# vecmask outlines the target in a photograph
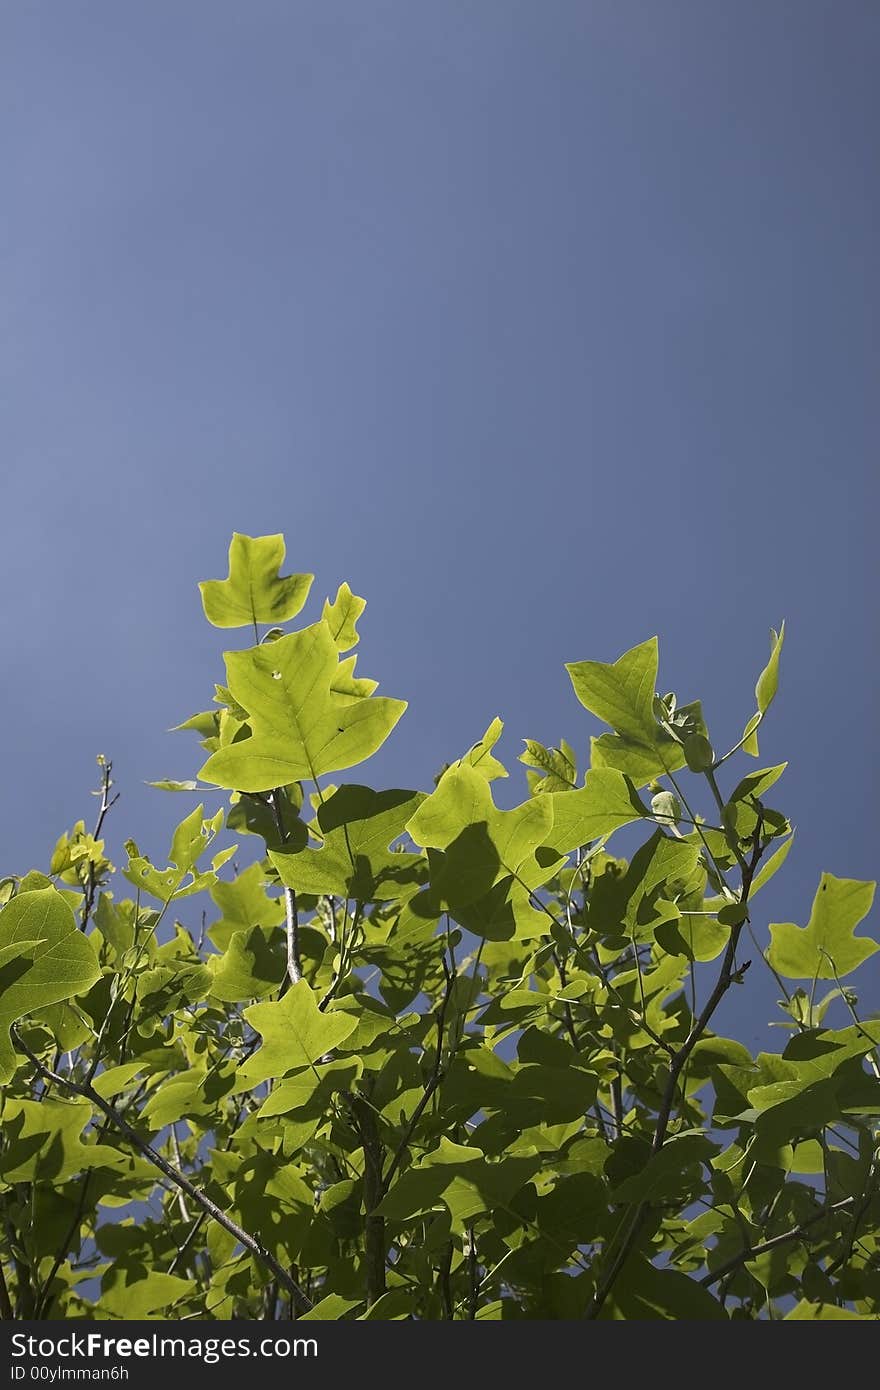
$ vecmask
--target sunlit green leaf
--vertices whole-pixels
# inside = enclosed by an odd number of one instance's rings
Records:
[[[270,1077],[281,1077],[304,1066],[311,1065],[350,1035],[357,1026],[356,1018],[337,1012],[320,1012],[314,992],[307,981],[303,980],[291,987],[280,1001],[256,1004],[245,1010],[245,1017],[262,1039],[262,1045],[239,1071],[239,1080],[249,1089]]]
[[[405,710],[405,702],[381,697],[358,698],[338,693],[332,688],[338,665],[337,651],[330,628],[323,621],[267,646],[226,654],[227,682],[235,697],[250,713],[251,736],[216,750],[198,773],[202,780],[246,792],[265,791],[292,781],[317,778],[327,773],[349,768],[365,760],[381,746]]]
[[[363,902],[397,897],[419,885],[417,870],[423,861],[422,856],[411,853],[390,851],[389,846],[403,835],[406,825],[424,799],[421,793],[395,790],[376,792],[364,786],[344,785],[322,803],[318,811],[317,825],[324,838],[320,849],[305,849],[297,853],[270,851],[270,857],[283,883],[301,892],[318,895],[329,894]]]
[[[612,665],[590,660],[566,665],[577,697],[583,706],[612,727],[616,733],[651,748],[655,741],[657,728],[653,709],[658,667],[658,642],[656,636],[626,652]]]
[[[880,948],[874,939],[854,936],[855,929],[871,909],[875,887],[873,882],[837,878],[825,872],[821,877],[808,924],[803,929],[792,923],[771,924],[770,964],[786,978],[811,978],[830,979],[845,977]]]
[[[283,623],[296,615],[304,605],[313,581],[313,575],[299,574],[283,577],[278,573],[285,557],[284,537],[279,534],[254,538],[235,532],[229,548],[229,575],[227,579],[203,581],[199,586],[206,618],[216,627],[231,628],[260,623]]]
[[[513,876],[532,889],[546,880],[550,871],[536,859],[536,850],[547,840],[553,821],[552,803],[549,797],[532,798],[513,810],[503,811],[496,809],[488,783],[474,769],[464,766],[447,771],[432,795],[423,801],[406,826],[416,844],[445,851],[445,859],[432,883],[450,902],[466,904],[480,898],[505,876]]]
[[[17,1065],[9,1034],[10,1025],[27,1014],[85,992],[101,975],[92,943],[79,932],[72,911],[57,889],[51,887],[18,893],[0,912],[0,1082],[9,1081]]]
[[[366,608],[365,600],[353,594],[347,583],[342,583],[339,588],[335,599],[332,603],[328,600],[325,601],[322,616],[329,628],[338,652],[345,652],[357,644],[359,640],[356,623]]]

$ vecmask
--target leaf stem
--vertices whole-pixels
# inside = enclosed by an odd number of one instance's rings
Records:
[[[283,889],[285,908],[287,955],[287,976],[292,985],[298,984],[303,977],[299,943],[299,925],[296,892],[285,885]],[[273,789],[270,794],[270,800],[280,841],[283,846],[288,841],[278,801],[278,789]]]

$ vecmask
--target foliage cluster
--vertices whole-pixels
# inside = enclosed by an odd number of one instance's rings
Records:
[[[581,773],[572,746],[525,742],[526,799],[511,810],[497,807],[499,719],[424,792],[338,780],[379,750],[406,708],[355,670],[363,602],[344,583],[313,624],[285,632],[307,602],[312,576],[281,576],[283,537],[233,536],[228,578],[200,585],[205,616],[218,628],[246,628],[251,645],[230,652],[211,708],[184,721],[207,754],[197,781],[229,794],[227,810],[194,809],[175,829],[166,865],[126,841],[127,864],[114,870],[101,835],[114,799],[111,765],[102,758],[99,814],[93,834],[80,822],[58,840],[46,870],[10,875],[0,884],[1,1312],[5,1318],[642,1319],[877,1318],[880,1314],[879,1023],[862,1012],[850,976],[879,946],[855,931],[870,909],[874,884],[821,875],[808,924],[759,922],[759,893],[787,859],[792,826],[772,803],[784,764],[728,776],[735,757],[758,757],[758,730],[776,693],[783,631],[775,632],[743,737],[718,756],[698,702],[657,693],[658,645],[652,638],[610,664],[582,660],[567,667],[579,703],[607,724]],[[756,1055],[712,1026],[724,995],[748,986],[749,957],[779,983],[783,1050]],[[222,828],[255,847],[255,861],[240,869],[235,846],[211,853]],[[638,846],[627,859],[610,846],[623,827]],[[193,793],[199,783],[164,783],[166,790]]]

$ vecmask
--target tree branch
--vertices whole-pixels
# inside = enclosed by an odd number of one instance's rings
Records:
[[[733,982],[737,947],[746,917],[732,927],[718,978],[699,1016],[692,1026],[685,1040],[670,1061],[668,1078],[658,1114],[651,1151],[658,1154],[666,1139],[679,1077],[697,1043],[703,1035],[721,1001]],[[643,1201],[636,1207],[630,1227],[610,1268],[605,1274],[591,1300],[585,1315],[587,1319],[596,1319],[632,1250],[650,1209],[650,1202]],[[761,840],[762,822],[760,816],[754,834],[752,855],[748,862],[743,861],[741,888],[739,903],[747,910],[751,887],[762,852]]]
[[[784,1244],[799,1240],[808,1229],[822,1220],[831,1212],[844,1211],[852,1207],[856,1198],[851,1196],[828,1206],[791,1229],[756,1245],[747,1247],[698,1281],[705,1287],[710,1287],[744,1264]]]
[[[16,1039],[20,1048],[43,1077],[87,1099],[98,1108],[122,1135],[155,1167],[206,1213],[249,1250],[252,1255],[267,1267],[292,1298],[299,1312],[310,1311],[312,1304],[303,1291],[269,1251],[254,1237],[240,1226],[174,1167],[130,1126],[116,1110],[88,1084],[82,1085],[47,1069],[16,1032]]]

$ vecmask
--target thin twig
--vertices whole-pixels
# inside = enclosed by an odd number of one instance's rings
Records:
[[[109,799],[109,792],[112,785],[112,761],[99,760],[101,771],[101,802],[92,838],[96,842],[100,835],[104,820],[109,810],[119,800],[119,793]],[[80,926],[81,931],[85,931],[93,909],[97,883],[93,863],[90,859],[89,863],[83,911]]]
[[[848,1210],[855,1201],[855,1197],[851,1196],[826,1207],[789,1230],[756,1245],[745,1248],[698,1281],[705,1287],[709,1287],[742,1265],[784,1244],[799,1240],[808,1228],[816,1224],[831,1212]]]
[[[176,1132],[176,1125],[172,1124],[170,1130],[171,1145],[175,1163],[178,1169],[182,1169],[182,1163],[181,1154]],[[184,1221],[188,1223],[192,1220],[183,1192],[179,1191],[177,1195],[178,1204],[181,1215]]]
[[[207,1216],[206,1212],[202,1211],[196,1219],[181,1245],[177,1250],[173,1259],[167,1271],[168,1274],[172,1274],[180,1261],[192,1243],[205,1221]]]
[[[745,919],[732,927],[718,978],[699,1016],[670,1062],[668,1079],[658,1114],[651,1151],[658,1154],[666,1139],[679,1077],[697,1043],[703,1035],[721,1001],[734,981],[737,946]],[[611,1265],[602,1278],[591,1300],[585,1315],[588,1320],[597,1318],[630,1254],[641,1231],[650,1210],[650,1202],[642,1201],[636,1206],[630,1226]],[[750,860],[744,864],[739,902],[747,910],[752,882],[762,853],[761,836],[762,822],[760,814],[753,838],[753,850]]]
[[[446,1014],[455,984],[455,974],[449,969],[444,956],[443,961],[446,984],[442,1001],[435,1015],[437,1034],[436,1050],[433,1067],[421,1097],[416,1106],[392,1158],[388,1169],[382,1178],[381,1186],[383,1195],[387,1193],[399,1167],[411,1137],[424,1111],[443,1077],[442,1065],[443,1045]]]

